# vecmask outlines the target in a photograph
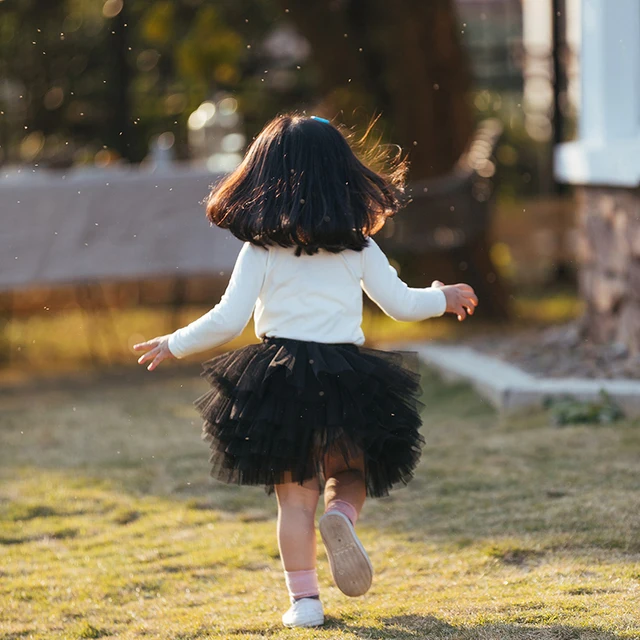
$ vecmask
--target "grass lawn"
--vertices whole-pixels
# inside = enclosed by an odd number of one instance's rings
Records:
[[[465,386],[445,386],[427,372],[424,383],[426,449],[415,480],[406,488],[366,505],[358,528],[376,569],[373,588],[363,599],[348,599],[332,586],[325,555],[320,548],[319,575],[328,623],[320,630],[284,630],[279,617],[288,606],[275,537],[275,501],[258,488],[226,487],[208,478],[207,445],[200,440],[200,423],[190,403],[204,388],[202,380],[182,370],[172,376],[147,374],[101,385],[91,384],[0,394],[0,639],[143,638],[379,638],[453,640],[558,640],[640,638],[640,422],[625,421],[612,426],[551,427],[543,412],[502,419]]]

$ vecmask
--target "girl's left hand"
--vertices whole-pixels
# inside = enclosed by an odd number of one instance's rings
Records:
[[[176,358],[169,349],[168,345],[169,335],[165,335],[134,345],[133,348],[136,351],[148,351],[138,359],[138,363],[141,364],[151,361],[147,368],[150,371],[154,370],[163,360]]]
[[[472,287],[464,283],[452,285],[445,285],[440,281],[435,280],[432,284],[431,287],[441,289],[445,295],[447,303],[446,312],[455,313],[459,321],[463,321],[467,316],[472,316],[478,303],[478,299]]]

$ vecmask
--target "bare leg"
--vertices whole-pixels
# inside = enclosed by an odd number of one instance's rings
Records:
[[[315,514],[319,496],[319,484],[316,478],[301,485],[297,483],[289,482],[275,486],[278,505],[278,542],[283,566],[285,571],[290,572],[313,569],[316,565],[316,547]]]
[[[371,585],[373,576],[373,568],[366,552],[355,532],[354,525],[365,501],[366,491],[364,468],[364,458],[361,454],[347,462],[341,454],[332,452],[324,459],[325,487],[325,515],[320,519],[319,526],[334,580],[339,589],[346,595],[354,597],[362,595],[367,592]]]
[[[275,486],[278,503],[278,540],[288,594],[291,601],[291,607],[282,617],[283,624],[288,627],[310,627],[322,625],[324,621],[323,607],[320,601],[316,567],[316,547],[315,514],[319,496],[319,484],[317,478],[302,484],[288,482]]]
[[[366,493],[364,477],[364,459],[362,454],[345,462],[344,457],[336,450],[328,454],[324,460],[325,488],[324,498],[325,508],[333,501],[338,500],[344,501],[352,505],[359,514],[364,504]]]

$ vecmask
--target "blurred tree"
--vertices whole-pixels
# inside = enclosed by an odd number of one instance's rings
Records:
[[[392,10],[381,0],[354,0],[306,2],[302,0],[219,0],[214,3],[203,0],[103,0],[99,2],[26,0],[16,3],[0,3],[0,107],[1,111],[0,144],[12,161],[46,162],[48,157],[64,163],[92,161],[104,145],[131,161],[144,158],[152,135],[171,130],[177,139],[179,155],[186,156],[186,124],[189,115],[201,102],[221,90],[237,95],[251,136],[267,119],[285,108],[321,103],[329,116],[343,109],[346,122],[363,125],[374,112],[382,112],[388,137],[411,151],[413,178],[443,174],[453,165],[468,139],[472,124],[466,101],[469,78],[468,67],[458,39],[453,0],[398,0]],[[312,66],[268,50],[268,39],[292,22],[311,44]],[[288,31],[283,40],[290,43],[299,35]]]
[[[474,130],[474,117],[468,98],[472,81],[466,53],[460,41],[454,0],[397,0],[391,5],[383,0],[319,0],[313,3],[302,0],[279,0],[283,9],[311,44],[313,61],[319,73],[320,111],[331,118],[339,109],[362,126],[376,110],[382,112],[386,137],[409,151],[411,181],[443,193],[447,212],[458,197],[469,198],[460,186],[451,191],[446,177],[438,181],[421,182],[448,174],[465,151]],[[457,250],[440,251],[424,250],[417,255],[404,253],[401,246],[389,241],[389,247],[396,255],[404,277],[411,284],[424,285],[425,274],[437,274],[448,281],[469,281],[483,298],[481,316],[505,319],[508,313],[507,296],[490,258],[490,241],[486,230]],[[414,229],[426,239],[434,230],[433,212],[437,202],[421,199],[421,204],[404,213],[414,218]]]
[[[390,138],[411,152],[412,179],[441,175],[450,170],[466,146],[473,129],[473,116],[467,100],[471,82],[468,61],[461,45],[453,0],[398,0],[391,5],[383,0],[352,0],[332,1],[280,0],[280,4],[312,45],[313,59],[319,71],[320,91],[327,114],[333,115],[338,108],[348,112],[364,107],[363,116],[368,118],[374,110],[382,111]]]
[[[262,79],[270,61],[259,45],[284,17],[274,2],[267,0],[219,0],[216,4],[202,0],[102,0],[90,3],[79,0],[22,0],[18,4],[0,1],[0,162],[49,164],[58,166],[108,160],[111,151],[133,162],[144,159],[152,136],[169,130],[176,136],[179,157],[187,157],[186,131],[189,114],[218,91],[233,92],[240,100],[251,135],[274,113],[310,98],[313,88],[305,70],[290,76],[290,82],[276,86]]]
[[[172,131],[178,141],[179,156],[185,157],[188,152],[186,145],[186,122],[190,113],[218,90],[236,92],[242,79],[241,64],[244,53],[243,40],[239,33],[228,25],[216,7],[202,2],[161,0],[154,2],[135,2],[135,44],[132,64],[136,68],[133,90],[136,117],[147,138],[163,129]]]

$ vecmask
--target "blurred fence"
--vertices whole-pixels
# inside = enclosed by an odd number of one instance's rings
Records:
[[[472,285],[483,301],[481,312],[484,317],[503,319],[508,316],[508,301],[506,292],[490,254],[490,233],[495,204],[496,170],[495,151],[504,129],[497,119],[488,119],[479,124],[467,150],[450,173],[440,177],[411,184],[411,200],[400,216],[385,227],[381,234],[383,247],[398,256],[403,273],[411,280],[415,277],[416,285],[425,286],[430,275],[448,282],[464,281]]]
[[[155,278],[178,280],[199,275],[227,277],[241,244],[227,233],[215,227],[210,228],[205,218],[202,203],[216,177],[208,172],[174,166],[169,169],[150,174],[135,170],[95,173],[27,175],[3,180],[0,184],[4,228],[0,241],[0,292],[18,292],[36,288],[83,287],[97,282],[128,283]],[[5,312],[11,304],[4,295]]]

